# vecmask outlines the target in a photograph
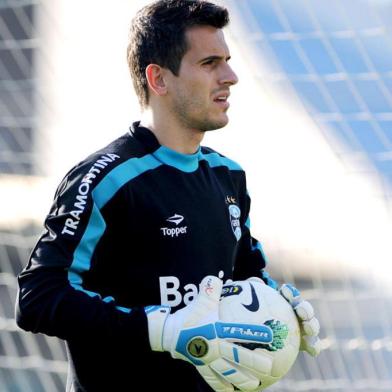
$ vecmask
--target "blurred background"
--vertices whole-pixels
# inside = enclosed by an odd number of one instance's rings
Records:
[[[239,162],[247,170],[249,191],[252,198],[252,234],[262,242],[269,259],[268,270],[276,280],[293,282],[314,305],[321,320],[323,352],[316,360],[301,354],[288,376],[269,390],[274,391],[392,391],[392,241],[392,29],[392,0],[219,0],[231,13],[231,25],[225,32],[232,56],[231,63],[241,82],[232,89],[229,127],[208,134],[203,142]],[[57,185],[68,169],[90,153],[124,133],[133,120],[138,119],[139,111],[128,73],[125,54],[130,21],[136,10],[147,2],[142,0],[0,0],[0,390],[6,392],[43,392],[64,391],[67,367],[65,350],[61,340],[23,332],[15,326],[14,305],[17,288],[15,277],[26,264],[31,250],[40,233]]]

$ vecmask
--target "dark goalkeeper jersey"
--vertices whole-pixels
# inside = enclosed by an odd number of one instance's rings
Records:
[[[68,173],[57,190],[53,204],[45,222],[45,230],[33,251],[29,263],[19,276],[20,289],[17,304],[17,324],[25,330],[55,336],[65,340],[70,362],[68,391],[211,391],[193,366],[184,361],[172,359],[169,353],[151,352],[144,306],[166,304],[176,310],[191,302],[197,293],[199,282],[207,275],[216,275],[224,281],[231,279],[239,280],[252,276],[260,276],[265,262],[260,244],[249,235],[249,216],[250,200],[246,190],[244,171],[234,162],[208,148],[202,147],[193,155],[184,155],[160,145],[152,132],[135,123],[129,132],[101,150],[91,155]]]

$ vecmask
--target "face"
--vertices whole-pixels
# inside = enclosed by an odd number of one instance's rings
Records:
[[[185,32],[189,48],[182,60],[178,77],[170,73],[168,83],[168,94],[171,110],[177,121],[186,128],[204,132],[224,127],[228,122],[227,111],[229,107],[228,98],[230,94],[230,87],[238,81],[237,77],[229,65],[230,54],[221,29],[217,29],[209,26],[195,26]]]

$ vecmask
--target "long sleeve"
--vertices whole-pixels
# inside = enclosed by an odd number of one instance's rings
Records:
[[[129,309],[117,306],[115,298],[103,297],[97,292],[86,290],[83,284],[83,275],[91,266],[94,251],[106,228],[106,223],[100,211],[100,201],[95,200],[94,187],[105,172],[96,165],[89,167],[85,165],[75,169],[69,173],[60,185],[56,193],[53,205],[45,222],[45,229],[33,251],[28,264],[18,277],[20,288],[16,305],[16,319],[19,326],[28,331],[39,332],[69,340],[96,336],[105,339],[118,338],[124,342],[131,341],[144,349],[149,349],[146,317],[143,308]],[[105,161],[110,163],[109,156]]]

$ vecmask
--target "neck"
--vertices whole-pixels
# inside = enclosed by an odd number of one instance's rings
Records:
[[[180,153],[185,154],[192,154],[197,151],[204,136],[204,132],[198,130],[190,129],[181,126],[172,119],[148,108],[143,111],[141,119],[140,125],[151,130],[157,138],[160,144]]]

